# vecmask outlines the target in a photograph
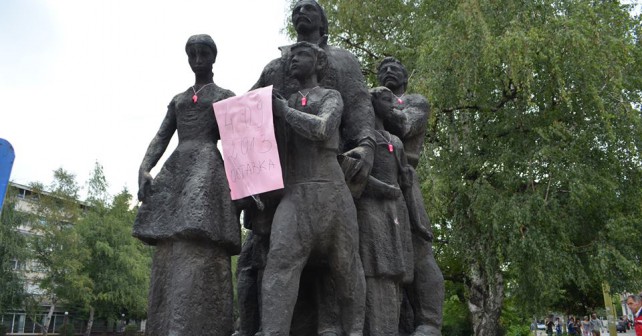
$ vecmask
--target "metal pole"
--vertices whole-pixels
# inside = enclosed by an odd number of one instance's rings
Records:
[[[602,285],[605,307],[607,315],[609,335],[612,336],[617,336],[617,333],[615,325],[615,313],[613,309],[613,304],[611,298],[610,292],[610,288],[609,284],[605,281]]]
[[[68,319],[68,312],[66,311],[64,312],[63,329],[63,335],[68,335],[67,329]]]

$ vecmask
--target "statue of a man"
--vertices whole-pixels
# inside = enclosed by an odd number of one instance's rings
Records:
[[[415,262],[414,267],[414,280],[412,284],[406,287],[406,293],[413,309],[415,329],[413,335],[420,336],[427,335],[431,336],[441,335],[442,311],[444,296],[444,279],[432,252],[432,234],[430,230],[430,222],[426,212],[418,178],[415,171],[422,151],[429,113],[429,105],[425,97],[417,94],[407,94],[408,73],[403,65],[395,58],[387,57],[380,64],[378,68],[378,78],[379,84],[389,88],[393,97],[383,90],[380,94],[373,94],[373,107],[382,118],[385,129],[400,138],[403,143],[410,168],[411,180],[411,188],[404,192],[413,231],[413,246]]]
[[[189,38],[185,47],[190,67],[195,75],[195,84],[173,98],[169,104],[167,113],[156,135],[149,146],[139,170],[139,188],[138,197],[142,204],[138,212],[132,234],[149,245],[155,245],[152,268],[148,307],[146,335],[196,335],[229,336],[233,330],[233,293],[230,257],[240,251],[240,230],[236,210],[232,202],[221,155],[216,145],[220,137],[212,106],[213,102],[234,96],[234,92],[218,87],[213,81],[212,68],[217,56],[217,47],[209,35],[194,35]],[[175,132],[180,136],[178,146],[154,179],[149,172],[160,159]]]
[[[282,119],[285,129],[276,129],[287,137],[286,148],[280,148],[280,152],[286,151],[288,157],[284,193],[274,215],[267,262],[262,281],[262,312],[261,321],[262,335],[289,335],[301,274],[311,257],[327,261],[330,274],[339,298],[343,328],[347,335],[362,335],[365,299],[365,282],[358,250],[358,230],[356,210],[336,155],[339,145],[343,102],[338,91],[321,87],[319,82],[327,63],[325,51],[313,43],[299,42],[290,47],[289,74],[299,82],[299,89],[286,101],[275,97],[273,110],[276,118]]]
[[[368,90],[358,62],[354,55],[343,49],[327,45],[328,22],[324,11],[315,0],[300,0],[293,7],[291,21],[297,32],[297,41],[305,41],[319,45],[326,52],[328,63],[326,73],[320,81],[320,86],[337,90],[341,95],[344,105],[341,127],[339,151],[356,162],[345,172],[346,180],[354,195],[358,196],[365,185],[372,166],[375,143],[373,130],[374,126],[374,114]],[[244,225],[252,231],[244,243],[238,263],[238,295],[240,306],[240,326],[237,336],[251,336],[259,329],[260,310],[258,306],[262,271],[265,266],[266,255],[269,245],[270,227],[280,196],[278,192],[260,196],[265,204],[263,211],[250,206],[244,217]],[[281,47],[282,56],[270,62],[264,69],[253,89],[272,85],[284,98],[298,92],[299,83],[288,74],[289,47]],[[285,137],[276,133],[278,147],[283,149],[287,146]],[[287,167],[287,152],[281,158],[283,167]],[[279,127],[279,120],[275,120],[275,127]]]

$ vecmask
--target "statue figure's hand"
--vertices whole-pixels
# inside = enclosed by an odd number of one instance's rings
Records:
[[[237,210],[239,213],[243,210],[247,209],[248,208],[253,204],[252,200],[250,196],[235,200],[232,200],[232,202],[235,206]]]
[[[144,202],[149,196],[151,192],[151,188],[153,179],[149,171],[143,171],[139,173],[139,186],[138,197],[139,201]]]
[[[394,187],[393,187],[390,192],[392,198],[396,199],[400,197],[402,194],[402,190],[400,188]]]
[[[383,88],[379,90],[371,90],[371,99],[374,110],[377,115],[388,115],[392,111],[394,106],[393,104],[394,100],[392,91],[388,89]]]
[[[274,91],[273,90],[272,101],[272,108],[274,116],[283,117],[285,114],[288,108],[287,100],[282,97],[278,92]]]
[[[412,232],[416,234],[422,239],[429,242],[433,240],[433,235],[428,228],[426,228],[423,224],[415,223],[412,228]]]
[[[346,181],[349,185],[358,186],[365,186],[372,167],[372,163],[374,155],[373,150],[367,146],[360,146],[348,151],[343,154],[358,161],[356,165],[348,171],[344,171]]]

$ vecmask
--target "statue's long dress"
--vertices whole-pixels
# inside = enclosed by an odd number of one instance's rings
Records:
[[[171,136],[176,129],[179,137],[179,144],[153,181],[151,196],[140,207],[134,227],[134,236],[151,245],[155,245],[150,286],[146,334],[155,336],[170,335],[199,335],[230,336],[233,331],[233,294],[230,263],[230,255],[238,254],[240,247],[240,230],[235,210],[231,200],[221,155],[216,146],[219,134],[211,103],[234,95],[231,91],[220,88],[212,84],[199,91],[197,104],[192,101],[193,92],[191,88],[176,96],[169,105],[167,114],[157,136]]]
[[[369,181],[361,197],[356,203],[359,225],[359,233],[360,253],[367,285],[366,304],[366,313],[364,335],[378,335],[385,336],[398,335],[400,307],[401,283],[411,282],[413,274],[413,260],[412,239],[409,219],[404,197],[400,194],[395,196],[378,191]],[[375,158],[370,177],[400,189],[399,181],[401,172],[400,167],[403,160],[403,145],[399,138],[385,131],[381,130],[377,132]]]

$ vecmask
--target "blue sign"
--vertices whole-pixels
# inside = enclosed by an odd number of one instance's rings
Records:
[[[15,157],[14,150],[12,146],[7,140],[0,138],[0,211],[2,207],[6,193],[11,172]]]

